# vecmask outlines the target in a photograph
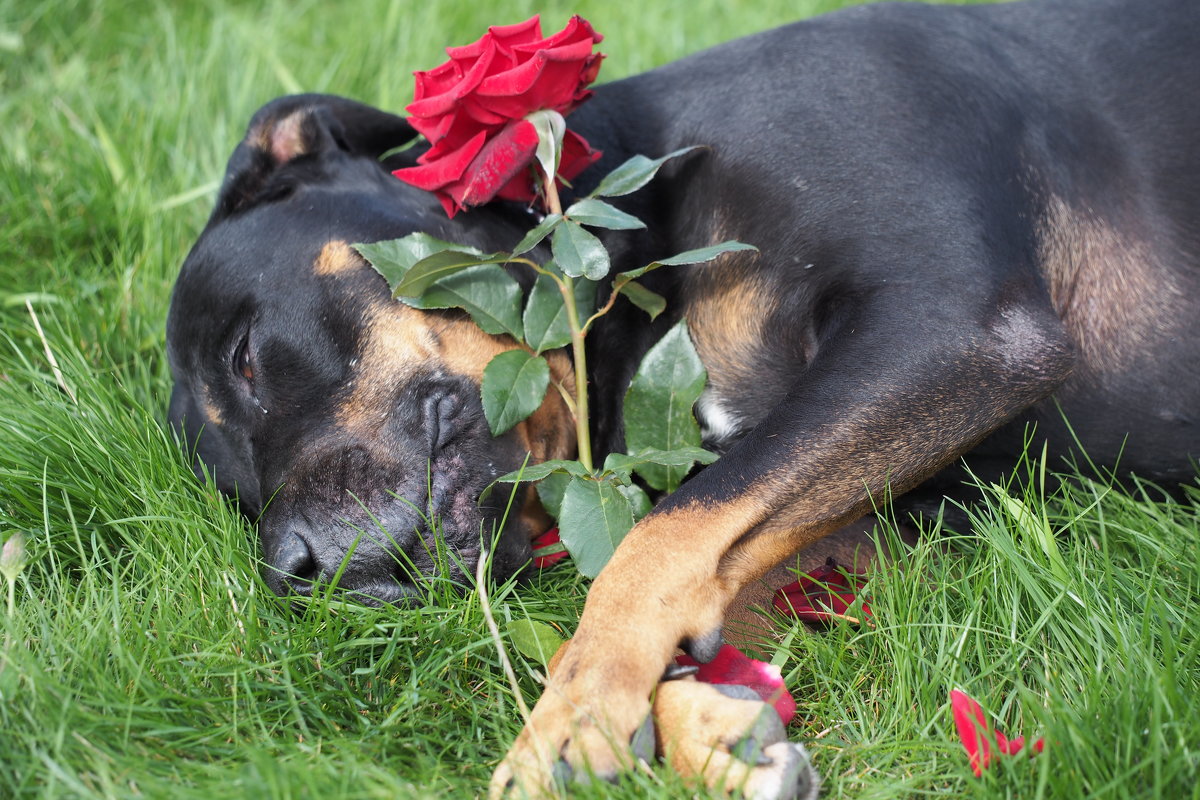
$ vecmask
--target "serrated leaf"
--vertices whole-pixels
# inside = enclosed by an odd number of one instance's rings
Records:
[[[642,155],[636,155],[616,168],[605,177],[588,197],[609,197],[626,195],[638,190],[652,180],[664,163],[671,159],[702,148],[695,146],[680,149],[656,159],[651,159]]]
[[[529,619],[518,619],[512,621],[507,627],[508,638],[518,652],[527,658],[534,660],[546,667],[564,641],[563,637],[549,624]]]
[[[484,332],[495,335],[508,334],[523,342],[521,315],[522,291],[517,281],[504,270],[487,265],[468,268],[440,280],[428,288],[419,298],[401,297],[401,301],[414,308],[427,309],[463,308]]]
[[[710,261],[725,253],[741,251],[758,251],[756,247],[743,243],[731,240],[711,246],[683,252],[674,256],[650,263],[642,267],[617,274],[617,283],[638,278],[651,271],[666,266],[674,266],[701,263]]]
[[[564,274],[574,278],[582,276],[594,280],[599,280],[607,275],[611,267],[608,253],[598,238],[587,231],[579,224],[568,220],[554,229],[551,239],[551,244],[554,261]]]
[[[706,247],[687,251],[668,258],[660,259],[658,263],[665,266],[692,264],[710,261],[725,253],[741,251],[756,251],[759,249],[753,245],[731,240]]]
[[[657,318],[665,309],[666,301],[663,296],[646,288],[635,281],[629,281],[620,285],[618,291],[626,296],[633,304],[647,313],[651,321]]]
[[[564,212],[566,217],[584,225],[615,230],[627,230],[642,229],[647,227],[640,219],[596,198],[585,198],[573,204]]]
[[[627,448],[632,454],[655,450],[668,452],[700,445],[700,431],[692,410],[704,387],[707,376],[689,336],[685,320],[680,320],[644,357],[625,396],[624,416]],[[662,466],[648,462],[636,470],[654,489],[674,492],[691,466]]]
[[[457,250],[482,255],[482,251],[440,240],[424,233],[415,233],[401,238],[371,243],[361,243],[352,245],[388,282],[389,288],[393,289],[416,263],[436,253],[447,250]]]
[[[531,250],[553,231],[555,227],[563,221],[562,215],[556,214],[549,214],[541,222],[525,235],[513,250],[513,255],[521,255]]]
[[[549,365],[544,359],[534,356],[523,350],[508,350],[494,357],[484,369],[481,390],[483,409],[493,436],[499,436],[529,416],[542,405],[549,383]]]
[[[401,280],[392,287],[393,297],[420,297],[436,282],[469,268],[487,265],[500,265],[509,259],[509,254],[505,253],[482,254],[455,249],[438,252],[420,260],[411,267]]]
[[[602,470],[627,475],[647,465],[655,465],[667,467],[681,467],[690,469],[694,463],[709,464],[717,460],[717,454],[699,447],[684,447],[669,451],[650,449],[631,455],[612,453],[607,456]]]
[[[554,474],[560,473],[578,477],[586,477],[590,474],[584,466],[577,461],[556,459],[526,466],[522,469],[515,470],[496,479],[497,482],[511,483],[542,480]]]
[[[587,577],[595,577],[609,560],[616,548],[634,524],[632,507],[629,499],[613,481],[574,478],[565,490],[561,505],[559,520],[560,537],[581,574]]]
[[[536,484],[538,496],[545,511],[557,521],[560,517],[562,497],[571,479],[571,474],[564,470],[550,473]]]
[[[637,485],[619,485],[618,490],[629,500],[635,524],[648,514],[652,509],[653,505],[647,493]]]
[[[537,354],[571,343],[571,334],[568,315],[562,293],[554,279],[546,275],[539,275],[530,293],[526,306],[523,321],[526,342]],[[584,278],[577,278],[574,283],[573,291],[580,320],[585,320],[591,315],[595,305],[595,283]]]

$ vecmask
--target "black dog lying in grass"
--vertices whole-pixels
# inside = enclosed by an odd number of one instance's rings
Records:
[[[1091,458],[1168,484],[1192,479],[1199,447],[1200,369],[1195,332],[1200,264],[1200,21],[1191,0],[1064,0],[966,8],[901,5],[854,9],[734,42],[646,74],[603,86],[569,123],[605,154],[598,175],[635,152],[654,156],[697,143],[711,149],[667,171],[628,204],[650,231],[610,235],[617,270],[734,237],[761,248],[699,267],[653,273],[646,283],[669,300],[657,323],[621,304],[590,338],[600,454],[619,448],[622,393],[639,358],[680,315],[685,316],[710,379],[697,410],[709,445],[724,454],[637,525],[591,589],[582,622],[493,785],[537,789],[573,767],[610,775],[649,709],[651,694],[677,646],[704,660],[716,651],[726,605],[741,587],[793,552],[864,513],[890,491],[901,510],[930,508],[961,489],[960,455],[985,479],[1009,467],[1030,422],[1058,455],[1078,439]],[[176,385],[170,412],[218,483],[258,523],[273,588],[303,594],[344,565],[340,585],[371,601],[393,602],[414,593],[413,574],[396,566],[402,550],[420,571],[433,569],[426,510],[440,517],[442,543],[470,567],[500,510],[475,502],[482,489],[531,453],[535,461],[572,455],[570,411],[553,391],[535,415],[499,439],[490,437],[477,396],[482,367],[513,342],[484,334],[459,313],[416,311],[390,299],[385,283],[348,245],[422,232],[491,251],[511,246],[532,224],[525,208],[499,202],[447,220],[436,200],[388,175],[412,157],[377,158],[413,135],[403,119],[343,99],[311,95],[277,99],[257,113],[231,160],[214,214],[185,264],[173,297],[167,336]],[[493,572],[502,578],[525,564],[545,518],[527,487],[499,540]],[[718,746],[745,715],[698,724],[697,713],[673,719]],[[745,768],[752,790],[771,797],[792,792],[766,766]],[[564,377],[573,365],[560,353],[553,367]]]

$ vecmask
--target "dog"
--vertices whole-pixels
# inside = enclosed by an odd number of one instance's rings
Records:
[[[729,43],[635,77],[603,85],[568,120],[604,157],[575,182],[578,195],[624,158],[703,144],[704,152],[668,166],[647,189],[621,200],[649,229],[605,235],[617,271],[731,238],[758,246],[705,265],[653,272],[644,282],[667,299],[667,312],[654,323],[622,300],[590,337],[596,451],[622,451],[621,401],[639,359],[677,319],[686,318],[709,381],[696,409],[707,446],[722,454],[641,520],[594,583],[575,636],[560,653],[540,702],[493,779],[493,792],[546,790],[563,771],[616,772],[677,647],[703,661],[714,657],[730,598],[774,564],[891,498],[899,514],[936,510],[947,497],[966,500],[964,463],[985,480],[1011,468],[1032,425],[1054,459],[1073,452],[1169,486],[1193,480],[1200,447],[1200,337],[1200,15],[1190,0],[1033,0],[992,6],[938,7],[904,4],[852,8]],[[175,385],[168,415],[195,454],[195,467],[257,520],[269,584],[282,595],[304,595],[338,575],[343,590],[369,603],[411,602],[441,549],[470,569],[480,556],[480,534],[501,522],[500,501],[477,502],[483,487],[524,462],[573,456],[571,412],[555,391],[527,421],[493,439],[482,414],[479,387],[483,365],[515,342],[482,333],[460,312],[417,311],[391,299],[385,283],[350,246],[422,232],[491,252],[511,247],[537,220],[525,206],[499,201],[447,219],[434,197],[389,176],[422,151],[379,157],[414,136],[403,118],[336,96],[302,95],[276,99],[257,112],[232,156],[211,217],[185,262],[172,296],[166,337]],[[493,575],[504,579],[529,561],[531,539],[548,525],[534,492],[521,485],[494,552]],[[552,353],[553,376],[570,386],[571,358]]]

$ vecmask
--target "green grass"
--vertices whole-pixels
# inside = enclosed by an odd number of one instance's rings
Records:
[[[383,611],[317,602],[299,616],[272,598],[258,576],[252,533],[227,505],[195,482],[162,424],[169,386],[163,352],[163,320],[173,275],[207,214],[226,159],[254,108],[277,94],[300,90],[333,91],[396,109],[409,99],[411,70],[436,64],[443,45],[472,39],[489,23],[516,21],[539,9],[552,29],[577,9],[606,34],[607,79],[640,70],[712,43],[840,4],[791,0],[642,2],[635,16],[619,2],[432,2],[170,3],[0,0],[0,538],[24,531],[32,558],[16,587],[14,612],[0,616],[0,797],[456,797],[478,795],[519,724],[475,595],[453,596],[436,587],[423,610]],[[830,796],[1195,797],[1200,768],[1200,576],[1197,508],[1165,502],[1151,489],[1130,495],[1087,480],[1044,500],[1033,480],[1012,487],[1033,514],[995,499],[980,507],[974,535],[933,537],[872,580],[877,627],[816,633],[784,624],[765,654],[781,663],[801,709],[793,734],[810,742]],[[1007,759],[977,781],[955,739],[946,693],[957,685],[974,694],[1005,732],[1046,736],[1044,756]],[[492,603],[501,623],[527,617],[573,629],[587,588],[584,581],[556,568],[524,587],[496,587]],[[662,770],[579,792],[582,797],[691,796],[678,778]],[[25,301],[33,307],[71,394],[60,389]],[[527,664],[518,662],[527,699],[538,693]],[[1047,541],[1039,516],[1054,530],[1067,533]]]

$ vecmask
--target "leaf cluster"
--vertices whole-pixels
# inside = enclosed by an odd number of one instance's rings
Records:
[[[387,280],[395,298],[417,309],[462,308],[485,333],[511,336],[520,346],[495,356],[484,369],[481,390],[483,408],[492,434],[498,437],[527,418],[543,404],[553,377],[544,352],[574,344],[575,369],[587,375],[582,340],[622,295],[654,319],[665,310],[666,300],[637,281],[655,269],[710,261],[725,253],[756,249],[734,240],[682,253],[613,275],[606,305],[596,309],[597,287],[613,271],[610,256],[601,239],[587,228],[622,231],[645,228],[644,222],[601,199],[625,195],[644,187],[667,161],[698,149],[684,148],[657,159],[635,156],[605,177],[591,194],[558,213],[548,214],[508,252],[490,253],[417,233],[395,240],[354,245]],[[563,542],[583,575],[596,576],[627,532],[652,506],[644,485],[659,492],[673,492],[696,463],[709,464],[717,457],[700,447],[700,431],[691,409],[705,386],[706,374],[688,334],[686,322],[681,320],[645,356],[626,394],[624,408],[628,453],[612,453],[598,469],[591,464],[588,425],[577,425],[581,460],[544,462],[500,478],[500,482],[535,481],[544,506],[558,521]],[[556,386],[575,415],[586,417],[585,381],[572,394],[566,386]],[[537,274],[527,297],[508,266],[521,264]],[[528,255],[548,238],[551,259],[539,263]]]

